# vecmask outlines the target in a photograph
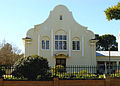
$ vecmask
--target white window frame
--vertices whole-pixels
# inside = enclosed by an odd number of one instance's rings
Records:
[[[67,35],[55,35],[55,43],[54,41],[55,47],[55,51],[67,51]],[[62,43],[62,48],[61,50],[59,46],[61,45],[59,44],[60,40]],[[63,45],[64,43],[63,42],[66,42],[66,48],[65,50]],[[58,49],[56,49],[56,40],[58,43]],[[62,36],[62,39],[59,39],[60,36]],[[64,36],[66,36],[66,39],[63,39]],[[58,39],[56,39],[56,36],[58,36]]]
[[[80,48],[81,44],[80,41],[76,41],[74,39],[72,42],[72,51],[80,51],[80,50],[81,46]],[[73,50],[73,41],[75,42],[75,50]],[[79,50],[77,50],[77,42],[79,42]]]
[[[41,48],[42,50],[48,50],[50,49],[50,41],[49,40],[43,40],[42,39],[41,44]],[[44,41],[45,43],[45,48],[43,49],[43,47],[42,41]],[[48,43],[48,49],[47,48],[47,41],[48,41],[49,45]]]

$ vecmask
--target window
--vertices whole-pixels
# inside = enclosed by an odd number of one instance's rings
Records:
[[[62,20],[62,16],[60,16],[60,20]]]
[[[66,59],[62,58],[56,58],[56,65],[61,65],[65,67],[66,65]]]
[[[72,44],[72,49],[75,50],[80,50],[80,41],[73,41]]]
[[[49,40],[46,40],[46,49],[49,49]]]
[[[45,49],[45,40],[42,40],[42,49]]]
[[[67,50],[67,36],[65,35],[55,35],[55,50]]]
[[[42,49],[49,49],[49,40],[42,40]]]

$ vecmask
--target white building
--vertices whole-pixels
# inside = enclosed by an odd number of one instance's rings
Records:
[[[34,28],[29,29],[26,35],[26,38],[23,38],[25,49],[25,56],[36,54],[48,59],[50,65],[52,66],[56,64],[57,65],[89,65],[104,64],[104,66],[107,66],[108,63],[111,62],[111,64],[119,65],[120,63],[120,35],[119,33],[118,42],[118,51],[110,51],[110,54],[109,51],[96,51],[96,42],[99,40],[95,40],[95,34],[91,31],[87,29],[87,27],[81,25],[76,22],[72,15],[72,12],[68,10],[68,8],[62,5],[58,5],[51,11],[49,17],[41,24],[35,25]]]
[[[41,24],[35,25],[34,28],[29,29],[26,35],[26,38],[23,38],[25,47],[25,56],[34,55],[32,54],[37,54],[43,57],[48,59],[50,65],[52,66],[56,64],[57,65],[96,65],[96,44],[97,40],[93,39],[95,38],[95,34],[91,31],[87,29],[87,27],[81,25],[76,22],[72,15],[72,12],[68,10],[68,8],[62,5],[57,5],[50,13],[49,17]]]

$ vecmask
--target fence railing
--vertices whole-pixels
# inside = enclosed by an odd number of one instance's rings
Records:
[[[38,80],[51,80],[55,77],[58,77],[60,79],[105,79],[105,76],[106,74],[113,78],[120,78],[120,72],[119,68],[120,68],[119,66],[113,66],[108,69],[109,68],[105,68],[102,66],[83,66],[75,65],[73,66],[68,66],[64,67],[62,66],[58,66],[50,67],[48,71],[49,73],[49,75],[47,79],[42,79],[44,78],[35,79]],[[0,77],[4,79],[5,80],[29,80],[25,77],[18,77],[13,75],[12,73],[14,72],[15,68],[14,66],[7,66],[1,65],[0,68]],[[38,77],[40,76],[39,74]],[[29,69],[28,70],[29,72]]]

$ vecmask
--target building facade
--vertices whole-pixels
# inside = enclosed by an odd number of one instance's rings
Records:
[[[120,34],[119,32],[118,41],[118,51],[96,51],[96,42],[99,40],[95,40],[95,34],[91,31],[87,29],[87,27],[81,25],[76,22],[73,17],[71,12],[66,7],[62,5],[58,5],[51,11],[49,16],[46,20],[46,21],[41,24],[35,25],[34,28],[29,29],[27,33],[25,38],[23,38],[25,49],[25,56],[36,55],[38,55],[48,59],[49,63],[50,66],[57,65],[64,65],[62,66],[71,65],[100,65],[101,67],[101,71],[105,72],[105,70],[108,70],[109,63],[112,66],[120,66]],[[112,69],[111,71],[114,69],[112,68],[110,69]]]
[[[64,65],[62,66],[71,65],[96,65],[96,44],[97,40],[93,39],[95,38],[95,34],[91,31],[87,29],[87,27],[81,25],[76,22],[73,17],[71,12],[66,7],[62,5],[58,5],[51,11],[49,16],[46,20],[46,21],[41,24],[35,25],[34,28],[29,29],[27,33],[25,38],[23,38],[25,49],[25,56],[34,55],[36,54],[43,57],[48,59],[49,63],[50,66],[57,65]]]

